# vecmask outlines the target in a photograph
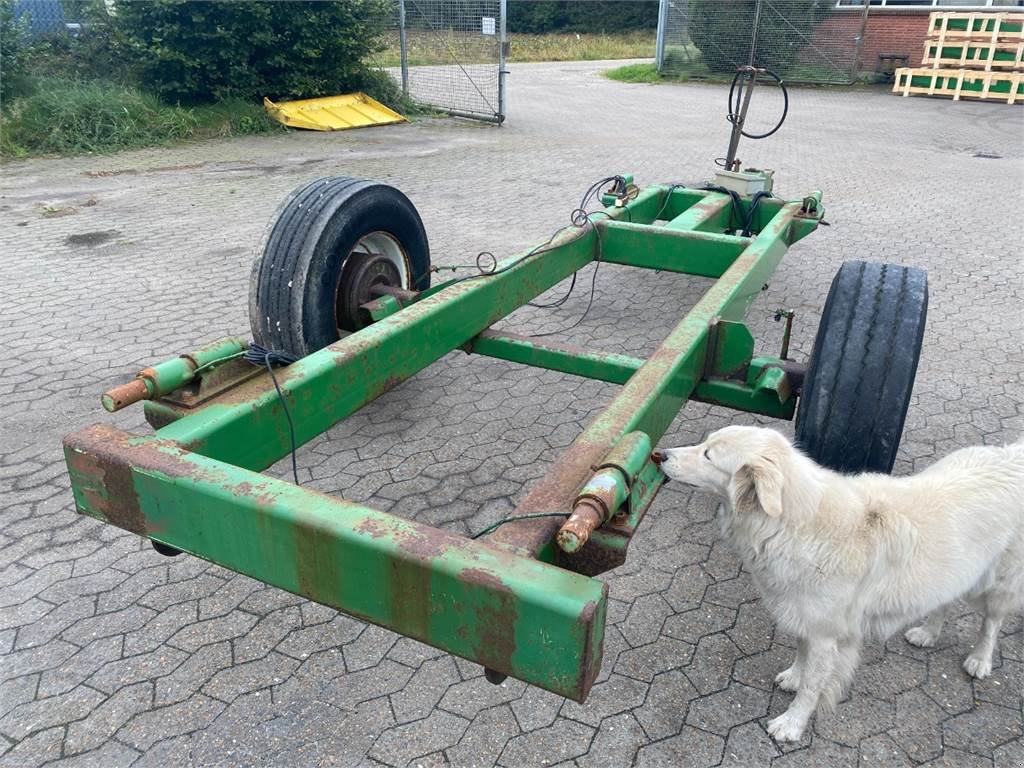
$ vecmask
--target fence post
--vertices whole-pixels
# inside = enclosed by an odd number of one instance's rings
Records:
[[[870,3],[865,0],[862,12],[860,28],[856,40],[855,48],[851,70],[849,78],[849,84],[855,82],[859,70],[860,58],[867,27],[870,8]]]
[[[663,70],[665,51],[665,44],[667,32],[668,4],[668,0],[660,0],[659,5],[659,11],[656,38],[656,49],[655,53],[656,67],[659,72]]]
[[[406,29],[406,19],[405,0],[398,0],[399,22],[399,37],[400,47],[401,69],[402,90],[405,97],[409,98],[409,80]]]
[[[508,44],[507,39],[507,0],[500,0],[499,7],[499,42],[498,79],[498,121],[500,126],[507,115],[507,60],[506,56]]]
[[[756,0],[755,12],[749,56],[748,65],[753,67],[755,63],[756,53],[756,47],[758,35],[758,30],[762,6],[762,0]]]

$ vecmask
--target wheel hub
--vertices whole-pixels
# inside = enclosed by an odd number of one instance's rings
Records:
[[[363,327],[368,323],[360,306],[380,296],[376,288],[385,287],[404,288],[398,268],[387,255],[378,253],[352,253],[345,268],[338,289],[336,308],[339,328],[354,331]]]

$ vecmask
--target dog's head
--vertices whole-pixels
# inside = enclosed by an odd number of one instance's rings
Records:
[[[770,429],[741,426],[729,426],[712,433],[703,443],[693,446],[656,450],[652,457],[667,477],[706,491],[711,491],[728,500],[737,514],[762,513],[772,517],[781,516],[783,508],[784,463],[795,450],[784,436]]]

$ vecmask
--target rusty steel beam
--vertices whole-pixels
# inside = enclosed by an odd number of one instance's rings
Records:
[[[158,438],[134,436],[111,427],[97,426],[67,436],[64,445],[77,511],[344,612],[567,697],[583,702],[600,668],[608,587],[600,581],[422,524],[210,459]]]
[[[515,511],[515,515],[571,510],[574,499],[596,465],[625,434],[638,430],[645,432],[655,444],[701,381],[711,322],[717,318],[740,322],[790,245],[802,236],[800,203],[792,202],[781,206],[774,217],[673,330],[658,349],[628,381],[619,394],[572,444],[552,470],[534,486]],[[515,551],[541,558],[556,558],[551,542],[562,522],[557,518],[536,518],[511,522],[488,535],[492,540]],[[602,230],[623,228],[618,223],[598,224]],[[579,557],[588,557],[589,544],[580,550]]]

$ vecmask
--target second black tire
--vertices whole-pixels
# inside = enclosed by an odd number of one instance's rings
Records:
[[[798,406],[795,429],[796,445],[820,464],[840,472],[890,472],[895,461],[910,400],[921,349],[927,313],[928,289],[926,272],[916,268],[861,261],[844,262],[834,278],[826,300]]]
[[[264,347],[304,357],[338,339],[340,330],[357,331],[360,325],[347,288],[351,273],[349,266],[359,262],[351,256],[379,250],[394,262],[404,290],[422,290],[429,287],[429,249],[424,227],[416,209],[403,192],[382,183],[349,177],[329,177],[315,180],[297,189],[281,204],[263,240],[260,255],[253,267],[250,290],[250,321],[255,341]]]

